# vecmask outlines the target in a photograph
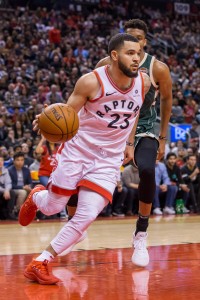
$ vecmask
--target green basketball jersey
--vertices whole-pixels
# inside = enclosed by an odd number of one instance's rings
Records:
[[[154,60],[155,60],[155,57],[145,53],[145,55],[139,66],[140,71],[141,71],[147,74],[150,78],[151,82],[151,86],[148,92],[145,97],[144,102],[144,103],[141,108],[140,113],[136,134],[148,132],[150,132],[154,133],[154,126],[156,119],[157,116],[155,106],[155,99],[157,95],[158,91],[158,87],[154,81],[152,72]]]

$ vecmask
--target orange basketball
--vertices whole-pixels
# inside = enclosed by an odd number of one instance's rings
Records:
[[[79,126],[79,119],[77,114],[74,109],[70,106],[66,104],[58,103],[49,106],[44,109],[44,110],[41,114],[38,120],[38,125],[42,135],[50,142],[56,143],[60,143],[65,142],[73,138],[76,134],[78,130]]]

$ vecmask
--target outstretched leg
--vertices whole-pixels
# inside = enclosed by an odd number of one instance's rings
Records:
[[[52,275],[52,274],[48,268],[47,262],[51,262],[57,255],[61,253],[72,245],[77,242],[81,235],[96,218],[103,209],[108,203],[109,201],[101,195],[86,188],[80,187],[79,197],[78,204],[76,212],[74,216],[70,221],[66,223],[56,236],[51,242],[49,246],[34,260],[29,264],[24,273],[25,276],[30,279],[36,281],[41,284],[54,284],[58,282],[58,278]],[[52,204],[54,206],[56,202],[63,203],[63,201],[58,194],[57,197],[48,201],[48,205]],[[40,205],[40,210],[42,207],[43,211],[47,211],[46,202],[45,200],[45,205]],[[39,201],[38,196],[35,202]]]

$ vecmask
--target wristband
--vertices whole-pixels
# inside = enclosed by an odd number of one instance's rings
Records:
[[[134,143],[131,143],[126,141],[126,145],[129,146],[134,146]]]
[[[167,137],[166,136],[164,137],[160,135],[159,134],[159,139],[162,140],[167,140]]]

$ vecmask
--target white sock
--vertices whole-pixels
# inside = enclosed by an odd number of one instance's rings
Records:
[[[36,258],[34,259],[37,261],[42,261],[47,260],[49,262],[53,261],[54,257],[49,251],[44,250],[41,255],[40,255]]]

